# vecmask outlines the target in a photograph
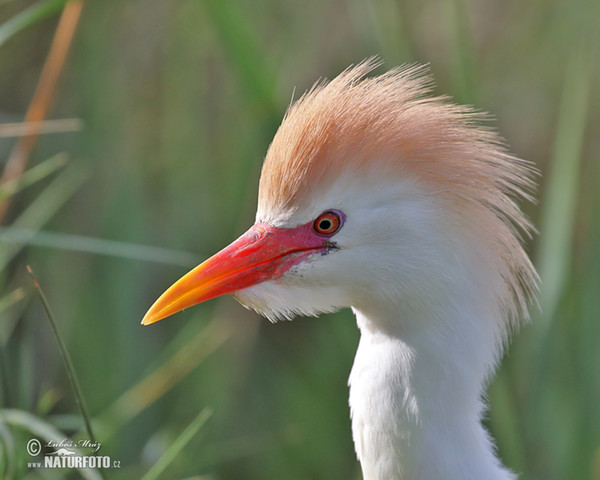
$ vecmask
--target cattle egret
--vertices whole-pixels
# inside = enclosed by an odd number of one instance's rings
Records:
[[[536,290],[537,275],[522,245],[521,233],[529,234],[532,228],[517,204],[534,186],[532,165],[508,153],[499,134],[479,124],[485,116],[431,94],[432,81],[423,67],[409,66],[370,78],[366,77],[379,63],[370,59],[346,70],[330,82],[319,82],[290,107],[267,152],[260,179],[256,223],[236,241],[182,277],[155,302],[141,322],[148,325],[188,307],[223,294],[232,294],[239,302],[274,321],[299,315],[316,315],[346,307],[353,309],[361,335],[349,382],[353,439],[365,480],[504,480],[517,478],[496,457],[492,440],[481,424],[484,388],[497,364],[509,335],[527,315],[527,303]]]

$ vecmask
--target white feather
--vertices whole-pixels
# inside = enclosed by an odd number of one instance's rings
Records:
[[[501,350],[505,323],[501,321],[504,282],[489,259],[493,257],[484,244],[469,240],[469,234],[441,198],[409,176],[400,181],[395,177],[389,180],[379,171],[359,178],[343,172],[327,191],[312,196],[310,202],[291,211],[258,211],[257,220],[289,228],[309,222],[325,209],[337,208],[347,215],[346,225],[332,238],[340,248],[326,255],[314,255],[279,279],[262,283],[236,293],[238,301],[271,319],[292,317],[297,314],[316,315],[343,307],[353,307],[362,338],[349,380],[353,435],[365,480],[407,479],[412,480],[507,480],[515,477],[497,461],[492,442],[480,423],[483,408],[482,395],[486,379],[493,370]]]

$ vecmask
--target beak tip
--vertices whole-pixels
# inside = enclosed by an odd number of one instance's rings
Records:
[[[150,314],[150,312],[147,312],[145,316],[143,318],[140,325],[147,326],[160,320],[155,314]]]

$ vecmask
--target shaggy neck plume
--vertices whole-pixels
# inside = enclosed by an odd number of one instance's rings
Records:
[[[365,480],[428,480],[442,478],[449,480],[512,480],[517,478],[502,467],[494,454],[494,446],[480,422],[484,405],[481,400],[484,384],[495,364],[502,335],[495,312],[489,310],[483,296],[480,302],[435,302],[416,308],[390,304],[365,305],[353,308],[362,335],[349,381],[353,437]]]

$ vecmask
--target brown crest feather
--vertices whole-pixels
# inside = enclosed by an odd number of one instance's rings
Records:
[[[290,107],[268,150],[263,166],[259,190],[259,211],[286,210],[298,204],[315,189],[322,189],[344,170],[356,170],[357,174],[382,162],[398,166],[398,173],[409,172],[421,181],[431,185],[436,194],[448,199],[468,224],[475,228],[479,238],[487,243],[496,256],[495,262],[505,283],[506,291],[502,302],[512,319],[526,315],[526,304],[537,283],[537,274],[522,246],[519,230],[528,235],[533,228],[515,201],[519,198],[532,199],[528,193],[535,185],[532,178],[535,171],[530,164],[508,153],[500,136],[494,130],[479,124],[487,117],[469,107],[452,104],[447,97],[431,96],[432,82],[425,67],[416,66],[394,69],[379,76],[365,78],[379,63],[376,59],[370,59],[346,70],[330,82],[319,82]]]

